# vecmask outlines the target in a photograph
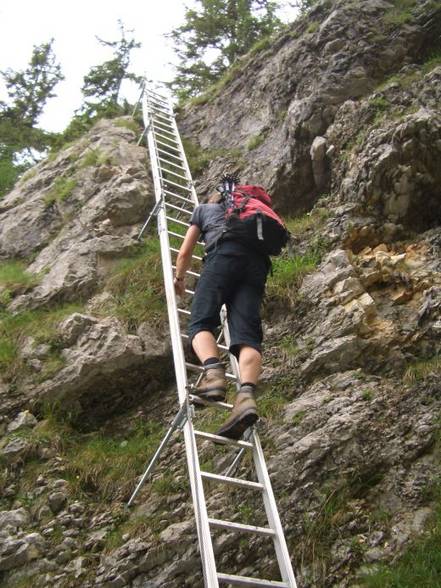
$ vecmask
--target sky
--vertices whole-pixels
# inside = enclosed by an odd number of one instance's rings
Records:
[[[100,45],[95,36],[111,41],[120,39],[118,19],[122,20],[126,29],[134,29],[133,37],[142,44],[141,49],[133,50],[131,70],[138,74],[146,73],[149,78],[161,81],[171,81],[174,71],[171,63],[176,61],[171,41],[163,36],[184,22],[185,6],[194,6],[194,0],[84,0],[65,2],[61,0],[0,0],[0,71],[9,68],[20,70],[26,68],[31,56],[33,47],[54,39],[53,49],[66,79],[55,87],[56,97],[49,100],[44,113],[40,119],[39,126],[51,131],[61,131],[66,127],[74,112],[82,104],[81,89],[84,76],[92,66],[98,65],[111,57],[111,50]],[[126,86],[125,97],[134,103],[139,95],[139,88]],[[8,98],[4,86],[0,83],[0,100]],[[284,20],[291,18],[292,10],[281,15]]]

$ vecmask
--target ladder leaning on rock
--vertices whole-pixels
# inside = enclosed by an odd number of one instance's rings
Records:
[[[132,504],[140,488],[153,469],[163,449],[176,429],[183,431],[203,572],[205,588],[216,588],[221,584],[240,586],[297,588],[287,547],[257,430],[253,426],[245,433],[244,440],[236,441],[194,429],[194,403],[200,403],[201,399],[194,397],[191,392],[202,376],[202,368],[186,360],[183,342],[187,337],[181,330],[181,322],[191,314],[181,301],[178,307],[173,282],[174,258],[180,249],[171,245],[182,240],[193,210],[198,201],[170,101],[164,94],[151,85],[145,85],[142,95],[143,116],[153,176],[156,204],[138,236],[141,237],[151,219],[156,215],[159,236],[169,322],[179,403],[180,409],[127,504]],[[274,544],[281,580],[271,580],[218,572],[212,543],[211,530],[215,528],[270,537]],[[264,527],[213,518],[208,515],[204,491],[205,480],[245,488],[249,493],[261,493],[269,526]],[[197,441],[200,439],[231,446],[238,452],[227,471],[222,475],[203,471],[200,466]],[[218,340],[219,348],[229,355],[230,369],[226,377],[237,384],[240,380],[238,365],[235,357],[228,353],[229,335],[226,311],[224,307],[221,312],[222,327]],[[244,452],[251,452],[257,481],[245,480],[231,475]],[[207,405],[223,410],[231,410],[232,405],[221,402],[206,402]],[[197,280],[199,273],[188,270],[187,275]],[[186,292],[190,298],[195,292],[188,288]],[[194,255],[195,261],[200,262],[202,257]],[[195,383],[191,382],[192,377],[197,379]]]

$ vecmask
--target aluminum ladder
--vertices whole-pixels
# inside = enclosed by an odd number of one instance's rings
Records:
[[[170,331],[180,409],[136,488],[128,504],[130,506],[144,482],[152,471],[162,451],[176,429],[183,431],[203,572],[205,588],[216,588],[220,585],[263,587],[296,588],[296,583],[259,437],[254,427],[247,430],[242,441],[235,441],[195,429],[193,403],[200,400],[191,395],[192,386],[196,385],[202,376],[202,367],[186,361],[183,342],[187,337],[181,324],[190,314],[183,301],[176,298],[173,282],[176,256],[180,248],[172,243],[182,242],[194,207],[199,204],[170,101],[166,94],[149,85],[145,87],[141,97],[145,130],[150,156],[156,201],[155,206],[140,232],[141,237],[152,217],[156,215],[159,237]],[[219,572],[216,565],[211,533],[214,528],[267,536],[273,539],[281,581],[254,578]],[[264,527],[211,518],[207,511],[203,483],[207,481],[239,487],[261,494],[269,526]],[[236,448],[237,454],[224,476],[200,470],[197,439],[207,440]],[[226,374],[226,378],[239,383],[239,373],[237,359],[228,353],[229,336],[226,312],[224,307],[221,312],[221,331],[217,340],[220,350],[229,356],[231,370]],[[244,452],[252,453],[257,482],[230,476]],[[232,405],[220,402],[205,403],[223,410],[231,410]],[[187,277],[196,280],[200,274],[195,271],[187,271]],[[195,291],[187,287],[185,296],[190,299]],[[194,262],[201,263],[201,256],[194,255]],[[196,384],[190,383],[196,376]]]

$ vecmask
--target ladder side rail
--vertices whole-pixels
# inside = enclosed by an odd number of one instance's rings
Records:
[[[182,341],[180,335],[179,320],[177,310],[177,304],[173,281],[172,263],[167,228],[167,221],[165,213],[165,207],[160,203],[157,216],[158,232],[160,242],[164,281],[170,330],[179,400],[181,406],[186,400],[186,390],[187,382]],[[143,104],[145,117],[144,122],[147,129],[147,139],[149,150],[151,155],[150,159],[154,184],[156,202],[160,202],[162,195],[162,189],[160,175],[158,168],[153,130],[150,123],[148,104],[148,95]]]
[[[282,579],[291,588],[297,588],[296,582],[292,566],[291,561],[277,507],[261,444],[257,432],[253,430],[253,442],[254,446],[253,455],[257,477],[259,481],[264,487],[263,500],[266,513],[270,526],[276,533],[273,538],[277,558]]]
[[[190,180],[189,184],[191,188],[191,199],[193,200],[195,207],[199,204],[199,201],[194,186],[190,169],[185,155],[185,151],[183,145],[176,122],[175,117],[172,118],[171,124],[175,133],[175,134],[179,148],[180,154],[182,155],[182,159],[184,170],[185,168],[186,175]]]
[[[284,534],[271,484],[258,434],[255,428],[252,428],[253,459],[258,480],[264,487],[263,497],[263,501],[268,521],[271,528],[276,532],[273,538],[275,550],[281,575],[284,582],[291,588],[297,588],[296,582]],[[221,319],[225,343],[229,348],[230,340],[226,308],[224,306],[221,311]],[[237,358],[233,355],[229,353],[231,369],[237,376],[237,386],[240,387],[240,374]]]
[[[196,512],[196,519],[205,585],[211,588],[219,588],[217,574],[204,493],[204,489],[201,475],[195,435],[191,417],[186,422],[183,429],[185,444],[188,449],[186,453],[192,494]],[[158,214],[158,230],[159,234],[168,312],[176,377],[180,404],[187,402],[187,381],[185,359],[180,329],[177,307],[176,295],[174,290],[172,264],[165,206],[161,205]],[[149,124],[150,120],[147,97],[144,103],[145,123],[148,130],[148,143],[155,189],[156,200],[160,201],[163,195],[163,191],[158,156],[156,149],[153,126]],[[198,201],[192,185],[192,195],[195,205]],[[191,176],[187,163],[186,170],[191,182]],[[182,144],[179,138],[180,149],[184,154]],[[176,125],[175,126],[178,139],[179,137]]]

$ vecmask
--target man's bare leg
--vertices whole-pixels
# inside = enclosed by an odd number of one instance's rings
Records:
[[[214,357],[219,358],[219,353],[215,338],[210,331],[199,331],[194,337],[192,341],[192,345],[195,352],[202,364],[209,358]]]
[[[241,380],[243,382],[257,384],[261,371],[262,360],[261,355],[257,350],[249,346],[243,345],[240,350],[239,357],[239,365]]]
[[[203,399],[211,401],[224,401],[226,393],[225,368],[219,358],[219,351],[213,334],[209,331],[200,331],[194,337],[192,341],[192,345],[195,352],[201,362],[204,366],[204,374],[197,386],[196,391],[196,395]],[[217,362],[206,365],[205,360],[216,358]]]

